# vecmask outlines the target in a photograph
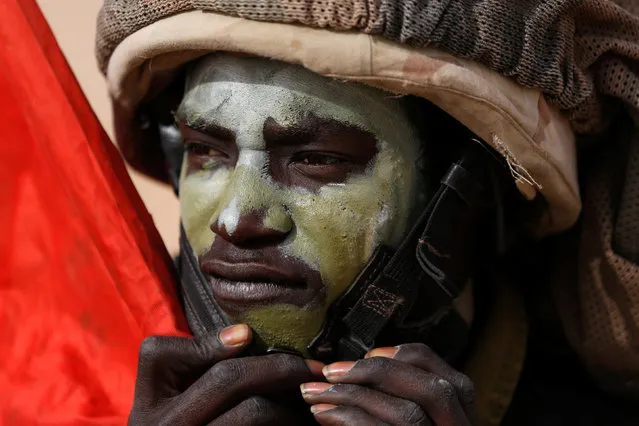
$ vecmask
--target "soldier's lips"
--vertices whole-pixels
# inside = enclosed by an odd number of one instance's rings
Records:
[[[313,303],[318,296],[318,290],[316,286],[310,285],[305,277],[291,269],[287,270],[260,263],[230,263],[219,261],[209,261],[201,265],[202,272],[208,276],[214,298],[223,310],[229,314],[239,314],[252,307],[265,306],[275,304],[290,304],[301,307],[307,306]]]

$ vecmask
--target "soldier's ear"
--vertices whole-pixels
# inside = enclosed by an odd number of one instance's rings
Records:
[[[171,83],[164,88],[152,101],[145,105],[146,124],[155,133],[159,143],[159,147],[163,155],[165,169],[175,193],[179,196],[179,180],[184,153],[184,145],[175,116],[184,95],[185,76],[185,72],[180,72],[174,78]]]
[[[171,124],[157,123],[160,146],[164,155],[167,172],[176,195],[179,196],[179,182],[184,153],[184,144],[178,127],[176,123]]]

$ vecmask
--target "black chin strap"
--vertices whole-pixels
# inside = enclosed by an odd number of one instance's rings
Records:
[[[478,226],[495,205],[494,188],[499,186],[497,180],[504,182],[511,180],[506,168],[497,160],[497,156],[479,143],[470,142],[463,158],[452,165],[441,181],[441,186],[397,250],[384,246],[379,247],[367,265],[347,292],[331,306],[322,330],[308,347],[309,353],[316,359],[326,361],[359,359],[374,347],[379,336],[391,325],[399,340],[423,341],[433,334],[435,326],[446,324],[450,331],[442,335],[446,345],[454,349],[466,346],[467,325],[453,308],[453,303],[473,274]],[[209,283],[200,271],[199,264],[182,228],[181,233],[181,250],[179,266],[184,305],[188,321],[195,335],[200,335],[218,330],[232,324],[214,300]],[[258,344],[252,352],[259,353],[289,350],[263,347]]]
[[[186,235],[181,225],[180,234],[180,252],[178,268],[181,279],[181,292],[188,323],[194,335],[199,336],[210,333],[231,325],[230,321],[222,311],[213,296],[210,284],[200,269],[198,260],[192,248],[187,239]]]
[[[446,340],[459,339],[456,350],[466,345],[468,326],[453,308],[453,303],[472,276],[476,251],[475,239],[479,225],[494,205],[493,191],[496,186],[496,179],[509,180],[506,169],[489,150],[478,143],[470,143],[463,158],[451,166],[441,181],[441,186],[397,250],[383,246],[379,248],[349,290],[330,308],[324,328],[308,348],[314,358],[327,361],[360,359],[375,346],[377,338],[392,324],[394,334],[403,334],[399,341],[408,337],[414,341],[423,341],[436,325],[447,324],[451,332],[447,334]]]

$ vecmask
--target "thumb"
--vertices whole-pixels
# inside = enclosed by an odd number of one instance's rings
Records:
[[[167,397],[172,395],[155,395],[158,391],[163,390],[167,392],[179,392],[182,384],[196,379],[217,362],[233,357],[242,351],[250,342],[252,338],[251,328],[244,324],[238,324],[223,329],[218,333],[212,333],[199,338],[163,336],[152,336],[145,338],[140,346],[136,384],[136,400],[140,397],[148,398]]]

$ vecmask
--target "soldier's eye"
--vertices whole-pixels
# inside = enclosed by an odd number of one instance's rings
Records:
[[[363,172],[364,167],[357,164],[348,157],[341,154],[334,153],[314,152],[302,152],[295,155],[292,159],[291,163],[298,172],[313,180],[329,183],[341,183],[345,181],[350,174]]]
[[[193,141],[185,141],[185,149],[190,155],[197,156],[215,157],[224,156],[225,154],[209,145]]]
[[[298,156],[295,161],[304,165],[334,165],[346,163],[348,160],[334,155],[313,153],[306,153]]]
[[[193,169],[212,169],[219,165],[228,161],[228,155],[224,152],[208,144],[194,141],[186,140],[185,145],[186,155],[189,166]]]

